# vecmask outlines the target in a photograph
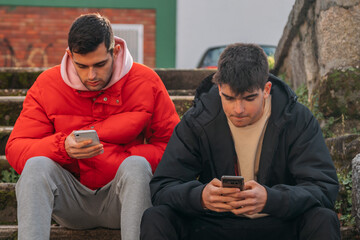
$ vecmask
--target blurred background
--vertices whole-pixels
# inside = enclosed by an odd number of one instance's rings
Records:
[[[251,0],[177,0],[177,19],[176,68],[192,68],[197,67],[202,56],[208,48],[238,42],[254,43],[266,45],[277,45],[281,37],[289,15],[294,4],[295,0]]]
[[[83,13],[98,12],[108,17],[113,25],[115,34],[123,38],[127,41],[131,52],[137,62],[143,63],[153,68],[196,68],[203,54],[208,48],[238,42],[249,42],[277,46],[295,0],[255,0],[249,1],[237,0],[133,0],[115,1],[111,0],[93,1],[79,0],[75,1],[19,0],[0,0],[0,67],[49,67],[59,64],[67,46],[67,35],[69,27],[75,18]]]

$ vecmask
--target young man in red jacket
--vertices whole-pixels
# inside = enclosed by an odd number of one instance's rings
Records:
[[[148,186],[152,174],[160,160],[173,130],[179,119],[172,102],[159,76],[152,70],[142,65],[134,63],[124,40],[114,37],[109,20],[98,14],[86,14],[76,19],[72,25],[68,37],[68,47],[60,65],[47,70],[41,74],[28,92],[20,115],[15,125],[6,147],[6,155],[9,162],[21,176],[16,186],[18,206],[19,239],[49,239],[51,216],[62,226],[75,229],[83,229],[102,227],[121,229],[122,240],[139,238],[139,230],[140,220],[144,210],[151,206],[150,194]],[[92,140],[75,141],[74,130],[96,130],[101,143],[91,146]]]

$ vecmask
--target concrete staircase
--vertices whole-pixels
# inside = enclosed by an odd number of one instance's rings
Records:
[[[44,69],[30,68],[0,68],[0,181],[1,179],[1,171],[7,169],[11,168],[5,157],[5,146],[14,124],[22,109],[22,104],[28,88],[30,88],[36,78]],[[215,71],[213,70],[186,70],[164,69],[155,69],[163,81],[166,87],[180,117],[192,104],[196,87],[200,84],[201,80]],[[0,183],[0,239],[17,239],[16,205],[15,188],[15,184],[11,183]],[[89,230],[70,230],[54,224],[51,228],[51,239],[119,239],[120,231],[100,228]],[[342,235],[342,239],[359,239],[356,229],[342,227],[341,231]],[[340,145],[344,146],[348,140],[333,142],[330,138],[327,143],[332,155],[336,145]],[[338,163],[336,167],[343,168],[342,163]],[[360,136],[352,136],[351,140]]]

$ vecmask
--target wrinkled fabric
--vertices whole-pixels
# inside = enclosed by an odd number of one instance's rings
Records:
[[[14,126],[6,147],[6,157],[13,168],[20,174],[27,160],[32,157],[43,156],[50,158],[72,173],[81,183],[92,189],[100,188],[112,180],[119,166],[128,156],[137,155],[146,158],[154,171],[161,158],[174,127],[180,121],[175,108],[159,76],[152,70],[141,64],[133,63],[131,69],[120,79],[107,89],[99,91],[83,91],[74,89],[65,83],[61,75],[60,65],[44,71],[29,90],[25,99],[22,111]],[[66,138],[73,130],[86,130],[93,129],[97,131],[100,140],[104,147],[104,153],[89,159],[73,159],[66,154],[64,143]]]
[[[292,90],[282,81],[271,74],[268,80],[272,82],[271,96],[272,111],[264,136],[257,177],[257,181],[267,189],[267,202],[262,212],[283,219],[292,219],[315,207],[333,208],[339,188],[336,171],[318,123],[310,111],[304,106],[296,101],[297,98]],[[228,213],[218,213],[206,210],[201,204],[202,189],[214,178],[220,179],[224,175],[236,175],[236,153],[226,116],[223,110],[217,86],[211,86],[205,81],[199,88],[206,91],[198,91],[194,106],[184,115],[181,122],[177,125],[165,151],[161,161],[150,184],[153,206],[166,205],[189,216],[195,216],[201,214],[209,214],[216,216]],[[207,80],[211,81],[211,76]]]

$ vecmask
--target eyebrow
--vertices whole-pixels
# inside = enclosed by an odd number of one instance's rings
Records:
[[[246,99],[247,99],[256,97],[260,94],[258,93],[255,93],[248,95],[243,98]]]
[[[98,62],[92,65],[94,66],[102,64],[107,62],[109,59],[105,59],[105,60]],[[79,65],[80,66],[84,66],[88,67],[89,66],[81,63],[79,63],[74,60],[75,64]]]
[[[230,96],[226,94],[221,91],[220,91],[223,96],[229,98],[234,98],[236,97]]]
[[[247,99],[251,98],[256,97],[260,94],[258,93],[252,93],[254,94],[250,94],[244,97],[241,98],[243,99]],[[235,99],[237,97],[231,96],[230,96],[226,94],[221,91],[220,91],[223,96],[231,99]]]

